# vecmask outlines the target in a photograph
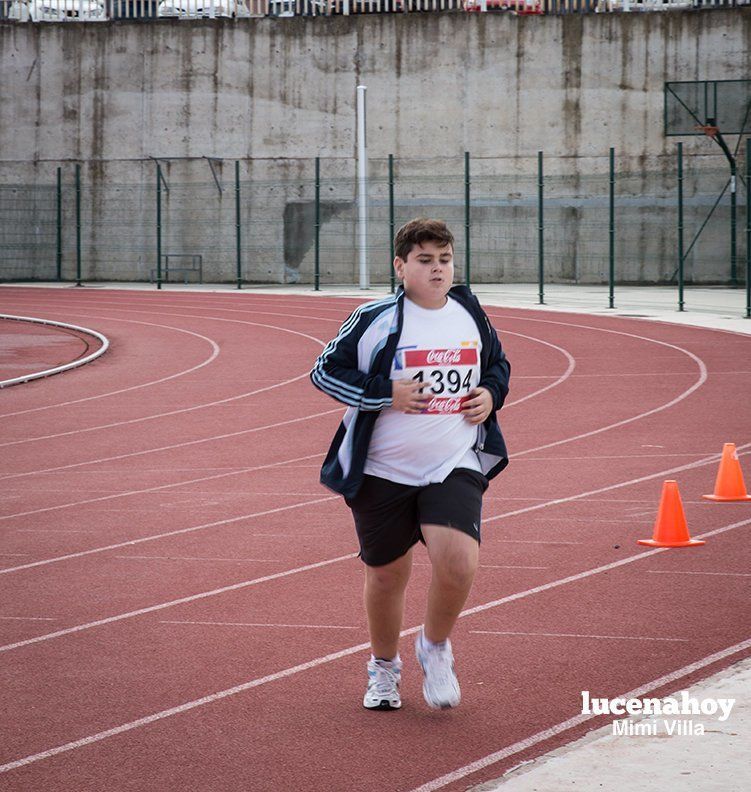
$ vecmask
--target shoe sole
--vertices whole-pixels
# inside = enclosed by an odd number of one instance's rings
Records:
[[[365,709],[371,710],[382,711],[397,710],[401,708],[401,702],[397,705],[392,705],[388,700],[381,700],[377,705],[373,706],[363,705]]]
[[[455,708],[461,703],[461,698],[454,703],[442,702],[436,703],[429,698],[423,685],[423,695],[424,699],[430,708],[438,710],[445,710]],[[425,674],[425,668],[418,654],[417,659],[424,676]]]

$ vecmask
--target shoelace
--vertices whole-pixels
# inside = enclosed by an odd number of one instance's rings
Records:
[[[453,659],[450,653],[445,648],[428,650],[425,654],[426,660],[426,664],[429,668],[428,672],[433,680],[437,683],[442,684],[451,684],[453,681]]]
[[[399,685],[399,678],[397,670],[387,668],[379,664],[375,664],[375,679],[371,679],[370,685],[374,687],[377,693],[382,694],[386,694]]]

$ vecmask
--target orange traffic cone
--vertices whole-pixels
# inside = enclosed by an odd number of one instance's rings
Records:
[[[714,493],[710,495],[703,495],[705,499],[716,501],[751,501],[751,497],[747,493],[735,445],[731,443],[724,443],[721,460],[715,484]]]
[[[652,539],[639,539],[638,544],[656,547],[679,547],[696,546],[705,544],[704,540],[694,540],[690,538],[677,482],[673,480],[668,480],[664,482],[657,516],[654,527]]]

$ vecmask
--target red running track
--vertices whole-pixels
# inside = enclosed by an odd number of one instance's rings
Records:
[[[83,368],[0,392],[0,534],[0,663],[4,714],[0,744],[0,790],[109,790],[459,790],[474,786],[605,723],[581,717],[581,690],[610,698],[632,690],[666,695],[751,654],[751,616],[747,607],[750,505],[702,502],[712,487],[723,442],[735,441],[747,472],[751,439],[751,338],[717,331],[633,320],[488,307],[513,365],[512,392],[501,416],[513,461],[490,488],[485,505],[481,569],[454,641],[464,700],[456,711],[431,712],[424,703],[409,634],[403,639],[404,707],[400,712],[367,712],[361,707],[368,639],[361,604],[362,570],[347,507],[318,483],[318,468],[343,410],[311,387],[307,374],[317,354],[358,300],[321,297],[8,288],[0,290],[0,311],[60,320],[97,329],[111,340],[109,352]],[[705,547],[668,551],[640,548],[635,540],[650,536],[662,480],[678,478],[692,535],[708,537]],[[421,622],[430,568],[421,550],[409,592],[405,630],[411,633]]]

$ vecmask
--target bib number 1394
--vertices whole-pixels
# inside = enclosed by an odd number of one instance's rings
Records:
[[[430,379],[430,391],[437,396],[445,393],[455,395],[462,391],[468,392],[471,388],[471,370],[466,372],[466,376],[462,377],[462,372],[456,369],[435,369],[427,372]],[[425,370],[419,370],[411,379],[421,382],[425,382]]]

